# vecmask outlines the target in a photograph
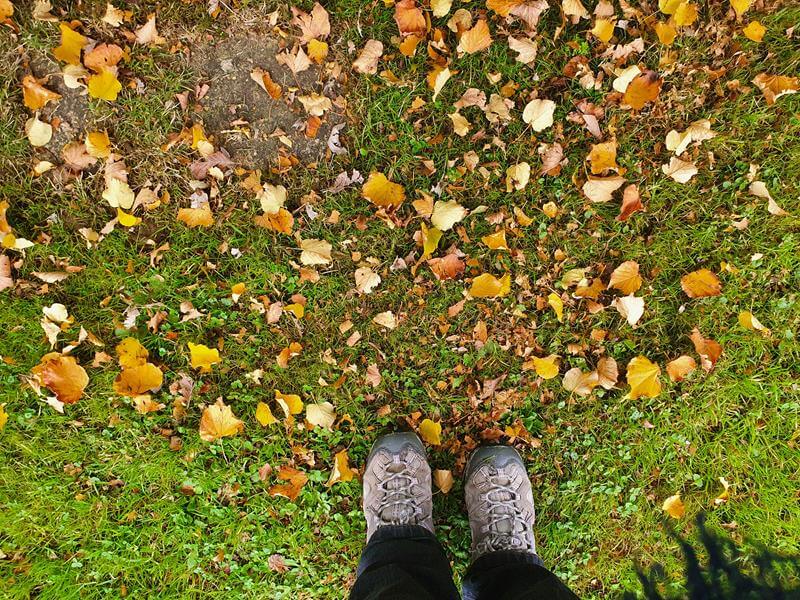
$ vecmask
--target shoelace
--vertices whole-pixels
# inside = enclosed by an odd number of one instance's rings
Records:
[[[404,464],[401,470],[394,472],[386,469],[387,477],[380,482],[380,487],[384,494],[379,515],[380,519],[388,524],[416,524],[422,510],[413,491],[414,486],[419,483],[417,478],[409,474],[408,468]],[[404,463],[396,462],[393,465],[401,465]],[[387,518],[383,514],[392,515]]]
[[[529,525],[521,513],[517,501],[517,492],[511,488],[510,480],[504,477],[505,482],[501,481],[498,475],[488,477],[491,486],[484,496],[488,517],[486,528],[488,535],[481,545],[486,550],[492,551],[499,550],[534,550],[530,547],[528,533]],[[504,528],[500,526],[506,524]]]

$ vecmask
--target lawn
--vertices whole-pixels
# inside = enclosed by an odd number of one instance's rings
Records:
[[[434,493],[435,525],[460,577],[468,563],[470,541],[460,478],[468,453],[485,440],[514,444],[528,461],[537,509],[536,540],[542,559],[583,598],[603,598],[637,588],[636,565],[663,564],[671,590],[680,588],[682,560],[669,528],[691,537],[697,513],[745,547],[800,553],[800,368],[800,93],[769,101],[753,81],[759,74],[795,76],[800,72],[800,9],[791,2],[758,1],[738,17],[727,1],[697,3],[698,15],[666,46],[654,24],[676,21],[653,3],[585,3],[587,18],[571,17],[553,0],[533,29],[503,11],[501,2],[454,2],[445,16],[434,16],[430,2],[417,3],[425,18],[413,56],[392,1],[326,1],[331,31],[315,30],[328,55],[297,74],[273,61],[276,49],[294,61],[305,32],[281,2],[118,2],[117,26],[103,1],[57,2],[33,16],[34,3],[12,0],[14,11],[0,28],[0,202],[8,202],[0,271],[0,578],[3,598],[342,598],[351,584],[365,535],[358,474],[378,433],[438,422],[442,435],[426,439],[431,467],[453,473],[453,489]],[[632,65],[657,76],[661,87],[637,110],[611,83]],[[379,173],[403,187],[405,201],[384,206],[357,182],[336,191],[336,177],[356,170],[365,178]],[[487,21],[493,41],[475,52],[447,25],[458,9]],[[640,319],[619,312],[623,290],[608,284],[621,263],[637,264],[641,282],[629,293],[645,302]],[[242,103],[221,77],[249,63],[269,70],[283,91],[277,99],[241,70]],[[89,381],[71,404],[49,370],[83,367]],[[714,134],[690,142],[680,157],[668,148],[667,132],[682,132],[703,119]],[[23,79],[30,74],[63,97],[36,108],[23,98]],[[282,194],[281,213],[294,217],[290,230],[258,225],[263,206]],[[116,44],[123,51],[111,67],[83,70],[95,43]],[[523,119],[523,108],[536,98],[554,101],[552,123],[541,128]],[[76,60],[60,52],[59,22],[88,38]],[[221,40],[232,40],[237,56],[221,56],[210,74],[197,64]],[[147,351],[134,367],[121,365],[118,343],[132,337]],[[584,183],[624,179],[608,201],[593,201]],[[222,432],[206,423],[219,399],[238,417]],[[714,284],[709,294],[687,293],[686,276],[704,268]],[[525,65],[509,47],[509,37],[537,42],[537,57]],[[594,144],[616,142],[610,167],[586,162]],[[111,207],[107,191],[124,179],[137,204]],[[122,85],[112,101],[87,84],[105,72]],[[382,56],[363,69],[352,66],[370,39],[382,42]],[[623,190],[633,184],[644,208],[619,219]],[[450,229],[431,210],[436,201],[463,210]],[[483,275],[509,276],[510,289],[480,294]],[[480,105],[453,106],[472,87],[505,116]],[[249,158],[213,161],[236,142],[255,147]],[[161,375],[157,385],[142,384],[131,371],[147,362]],[[507,168],[529,164],[530,180],[507,188]],[[307,482],[281,494],[279,474],[304,473]],[[563,164],[542,174],[543,156],[560,144]],[[191,208],[212,213],[206,227],[177,218]],[[617,24],[606,43],[591,31],[602,17]],[[662,169],[673,159],[693,175],[681,183]],[[109,148],[90,148],[83,140],[89,132],[108,133]],[[679,378],[666,365],[682,356],[697,368]],[[319,116],[307,110],[299,97],[333,101]],[[284,411],[275,393],[299,396],[303,409]],[[188,344],[204,344],[219,360],[194,360]],[[271,109],[242,121],[251,103],[288,114],[282,123]],[[741,31],[755,20],[767,29],[758,42]],[[431,83],[445,66],[452,75],[435,95]],[[683,510],[668,516],[663,501],[678,495]],[[328,252],[303,253],[315,239],[330,243]],[[29,120],[53,134],[40,146]],[[342,152],[326,138],[340,122]],[[457,135],[455,112],[469,121],[469,133]],[[502,232],[506,243],[498,249],[482,238]],[[600,379],[612,358],[620,376]],[[335,411],[330,427],[312,414]],[[443,230],[438,244],[430,242],[434,222]],[[276,422],[266,426],[260,409],[269,408]],[[211,98],[227,90],[213,117]],[[335,473],[336,455],[350,464]],[[584,125],[596,118],[600,137]],[[643,360],[647,378],[635,384]],[[145,25],[154,14],[157,36]]]

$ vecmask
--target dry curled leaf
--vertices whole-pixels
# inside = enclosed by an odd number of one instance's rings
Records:
[[[48,388],[56,397],[58,401],[67,404],[76,403],[82,396],[85,388],[89,381],[86,371],[79,365],[74,357],[53,352],[45,355],[41,358],[39,364],[32,369],[32,374],[39,384]]]

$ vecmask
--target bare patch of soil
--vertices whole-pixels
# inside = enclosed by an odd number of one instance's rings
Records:
[[[292,154],[304,162],[318,161],[326,154],[328,140],[332,127],[345,121],[342,111],[334,105],[333,109],[326,112],[316,136],[312,138],[306,136],[306,112],[296,97],[316,93],[336,99],[338,85],[336,79],[326,76],[323,66],[313,65],[305,71],[294,74],[285,66],[277,62],[275,57],[282,50],[277,40],[267,33],[235,32],[227,38],[210,42],[199,42],[193,47],[190,65],[201,77],[197,84],[207,84],[209,88],[194,115],[195,120],[203,123],[207,133],[215,133],[220,145],[228,151],[235,162],[252,167],[264,167],[272,163],[279,154]],[[275,82],[283,88],[283,95],[275,100],[251,78],[251,72],[257,68],[267,71]]]

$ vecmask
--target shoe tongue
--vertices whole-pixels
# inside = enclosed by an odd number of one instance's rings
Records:
[[[395,523],[405,523],[412,517],[414,512],[411,506],[403,504],[394,504],[384,508],[380,512],[380,517],[383,521]]]
[[[502,519],[495,522],[495,531],[500,534],[510,534],[514,532],[514,523],[513,519],[505,518],[507,519]]]

